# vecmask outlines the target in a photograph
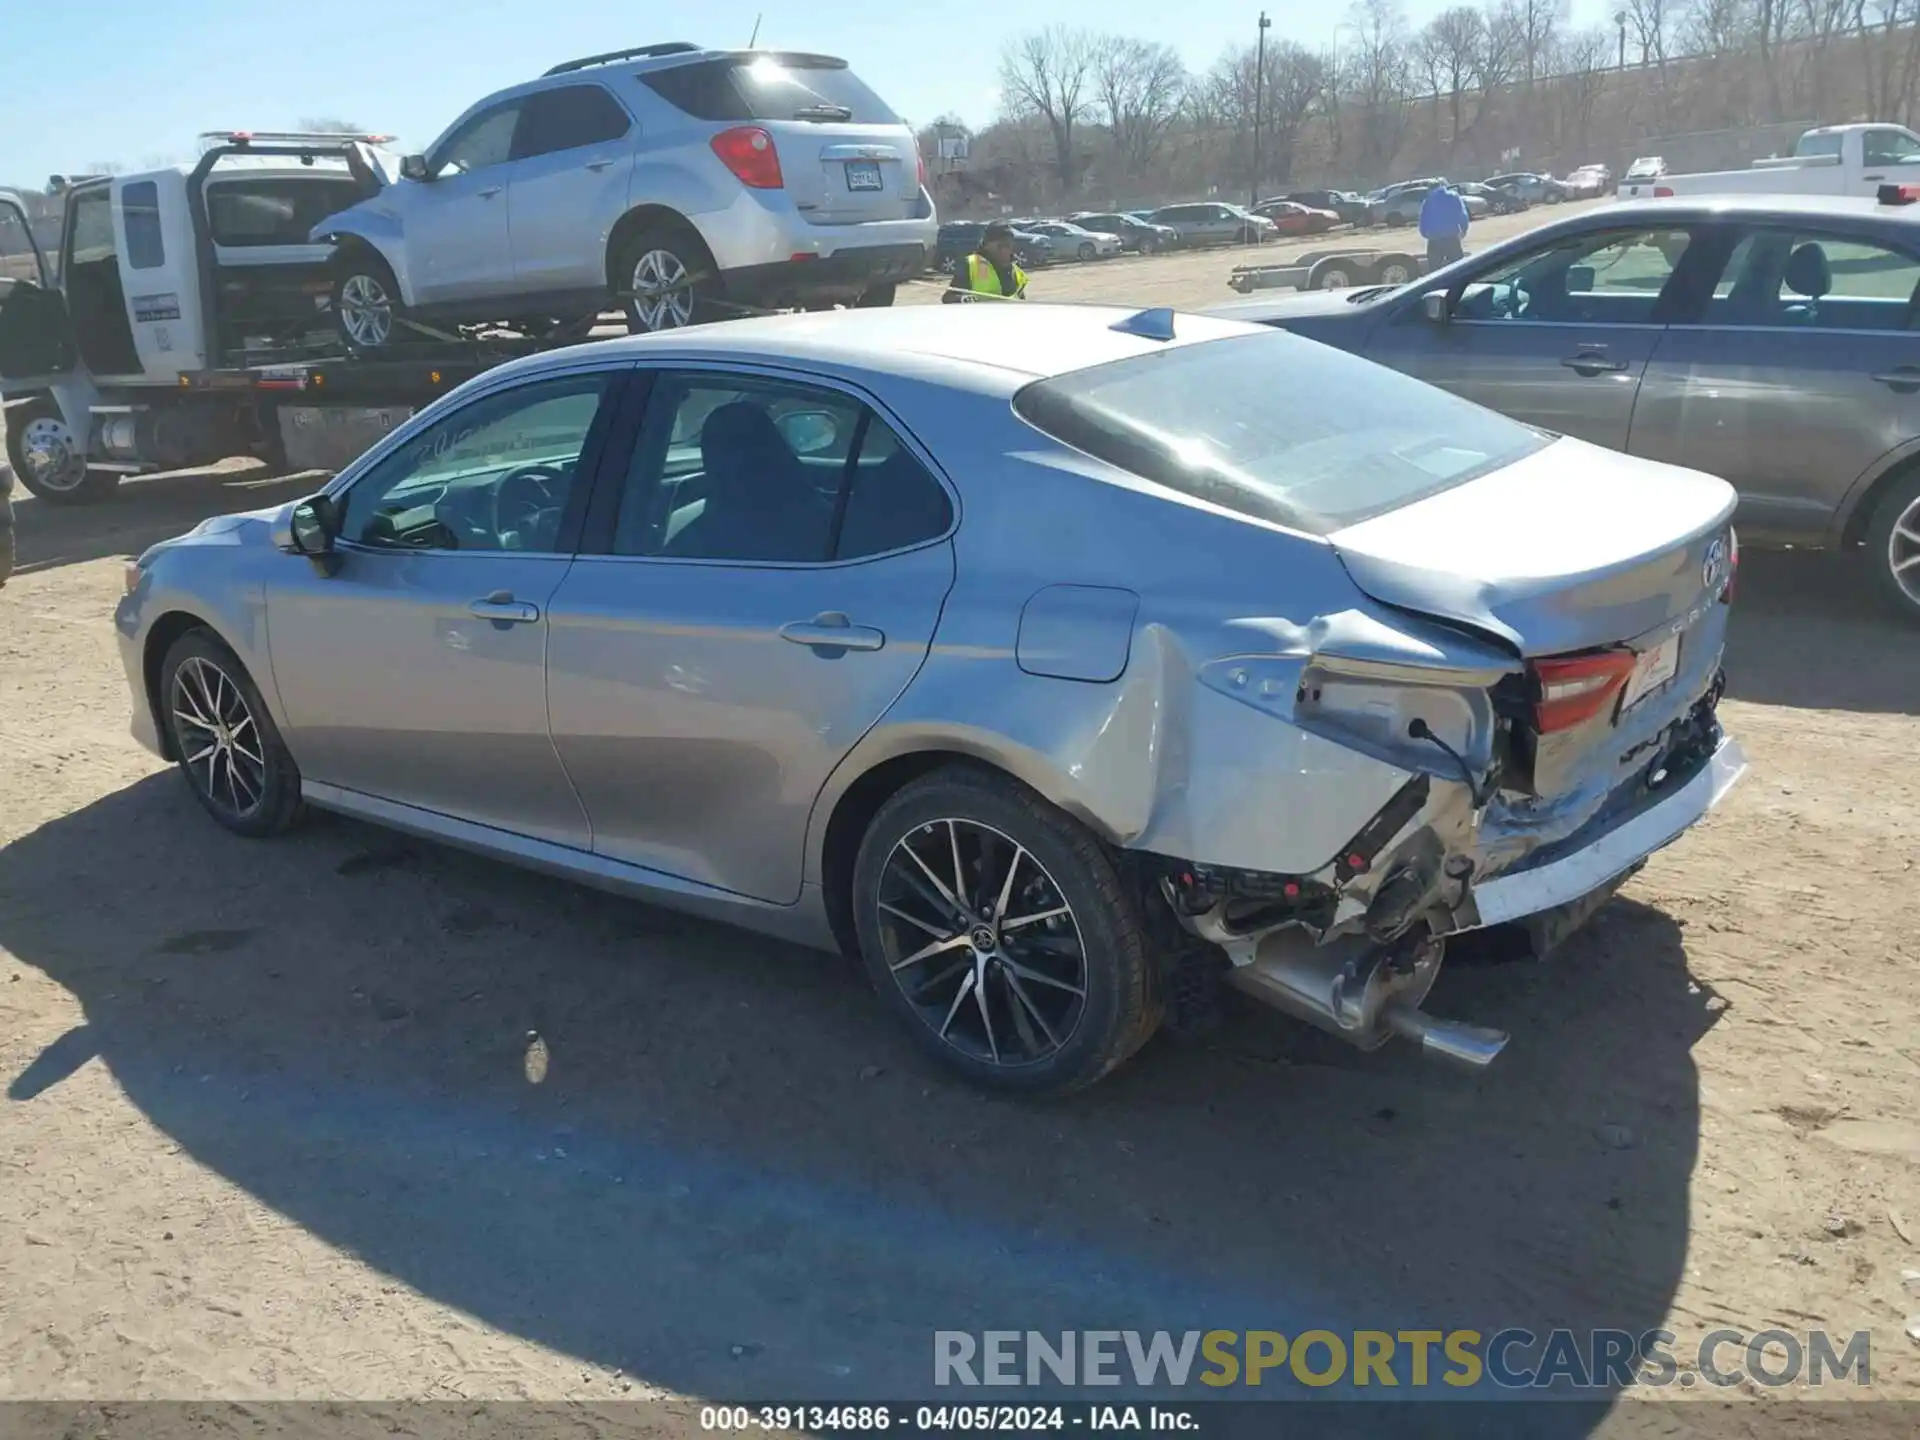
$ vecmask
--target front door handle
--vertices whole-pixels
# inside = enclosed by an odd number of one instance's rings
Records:
[[[1609,358],[1596,347],[1565,358],[1560,363],[1565,367],[1589,377],[1607,373],[1621,373],[1627,368],[1625,362]]]
[[[786,641],[807,646],[821,652],[876,651],[883,647],[885,639],[883,631],[869,627],[853,625],[842,612],[823,612],[809,621],[788,622],[780,627],[779,634]]]
[[[499,194],[503,187],[499,186],[492,186],[480,189],[475,193],[481,198],[486,199],[490,199]]]
[[[520,624],[537,622],[540,615],[539,607],[531,602],[519,601],[507,590],[496,590],[483,599],[477,599],[468,606],[469,613],[478,618],[497,623]]]
[[[1911,393],[1920,389],[1920,366],[1910,365],[1901,365],[1887,371],[1877,372],[1872,375],[1873,380],[1901,393]]]
[[[609,168],[615,161],[611,158],[599,158],[585,163],[585,168],[590,171],[599,172]]]

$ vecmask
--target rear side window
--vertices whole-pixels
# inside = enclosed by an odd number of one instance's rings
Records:
[[[630,127],[629,117],[616,100],[599,85],[584,84],[537,92],[524,102],[513,146],[514,158],[524,158],[610,142],[624,136]]]
[[[115,260],[117,249],[112,223],[109,191],[104,185],[77,195],[73,201],[70,242],[71,263],[76,265]]]
[[[1014,408],[1030,424],[1071,446],[1170,489],[1248,516],[1323,535],[1424,498],[1511,463],[1550,442],[1543,433],[1360,358],[1276,331],[1175,347],[1034,382],[1016,394]]]
[[[165,264],[165,252],[160,220],[157,184],[151,181],[127,183],[122,190],[122,209],[127,241],[128,262],[130,269],[141,270],[157,268]]]
[[[311,179],[271,178],[217,181],[206,188],[209,228],[214,244],[234,248],[306,245],[312,228],[321,221],[355,204],[363,194],[359,183],[343,175],[337,179],[316,177]]]
[[[715,122],[809,120],[898,125],[899,117],[840,60],[818,56],[769,53],[758,57],[708,60],[647,72],[639,77],[650,89],[693,118]]]
[[[1795,156],[1799,158],[1810,158],[1841,155],[1843,137],[1835,133],[1820,134],[1808,133],[1801,136],[1795,147]]]

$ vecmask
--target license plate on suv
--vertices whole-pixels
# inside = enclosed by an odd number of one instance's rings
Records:
[[[880,191],[884,189],[884,182],[879,162],[870,160],[846,161],[846,183],[849,191]]]

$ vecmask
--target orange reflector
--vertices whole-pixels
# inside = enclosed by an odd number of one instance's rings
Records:
[[[434,370],[430,372],[430,382],[436,385],[441,384],[442,378],[441,371]]]

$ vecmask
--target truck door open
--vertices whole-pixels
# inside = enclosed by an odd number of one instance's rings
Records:
[[[0,191],[0,380],[21,381],[69,373],[77,360],[73,331],[62,295],[54,285],[44,253],[35,239],[24,203],[15,195]]]

